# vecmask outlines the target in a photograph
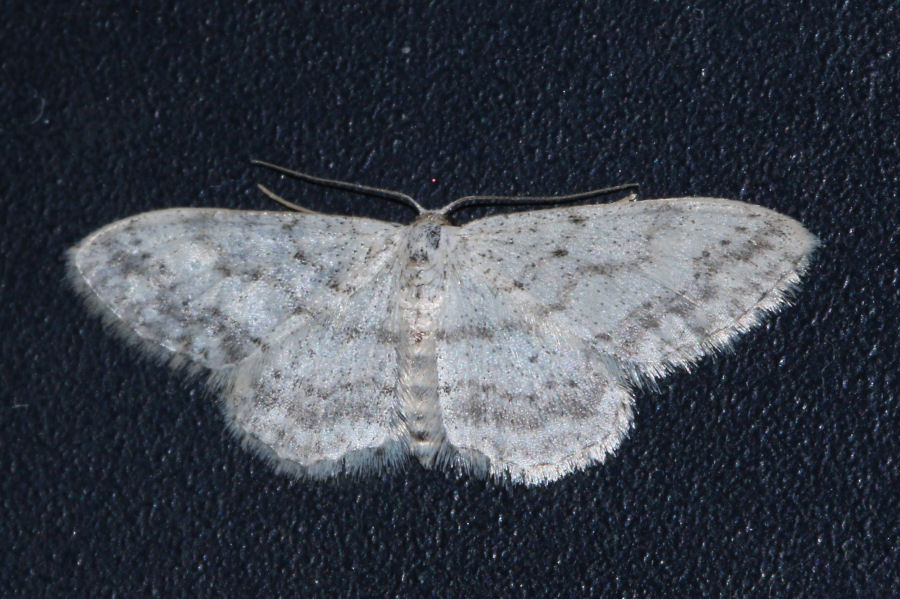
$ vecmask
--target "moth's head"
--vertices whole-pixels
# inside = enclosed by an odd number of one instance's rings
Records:
[[[410,225],[407,237],[407,250],[410,260],[419,264],[433,262],[444,249],[442,248],[443,228],[451,224],[446,216],[438,212],[432,211],[425,211]]]

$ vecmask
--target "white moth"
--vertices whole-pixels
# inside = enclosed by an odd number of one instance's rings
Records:
[[[125,339],[175,365],[193,365],[210,373],[231,430],[282,469],[298,476],[317,477],[395,467],[413,456],[426,467],[450,467],[531,484],[548,482],[607,457],[620,443],[632,420],[631,386],[663,375],[729,343],[782,305],[806,267],[817,240],[796,221],[759,206],[729,200],[693,197],[568,206],[492,216],[454,227],[447,214],[463,205],[497,199],[486,196],[462,198],[434,212],[402,194],[321,179],[260,163],[304,180],[404,199],[420,212],[409,226],[371,219],[319,214],[294,206],[295,212],[181,208],[149,212],[121,220],[96,231],[68,252],[71,279],[90,305]],[[594,196],[592,192],[557,199]]]

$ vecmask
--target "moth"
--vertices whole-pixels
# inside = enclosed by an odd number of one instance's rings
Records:
[[[547,483],[603,459],[617,448],[632,423],[633,387],[662,376],[728,344],[784,304],[807,267],[817,239],[795,220],[759,206],[723,199],[696,197],[638,200],[633,194],[614,202],[562,206],[489,216],[456,227],[449,216],[461,206],[488,202],[592,199],[603,191],[548,198],[464,197],[438,210],[426,210],[406,194],[313,177],[266,163],[256,163],[307,181],[403,201],[419,212],[411,225],[312,212],[262,190],[294,211],[246,211],[194,208],[152,211],[120,220],[93,233],[67,252],[70,279],[86,301],[124,339],[171,364],[207,372],[231,431],[280,469],[303,478],[395,468],[414,458],[427,467],[448,468],[530,484]]]

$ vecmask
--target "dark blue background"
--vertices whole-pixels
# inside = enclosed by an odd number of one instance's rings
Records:
[[[895,2],[794,5],[749,1],[730,3],[527,3],[500,9],[493,2],[241,3],[231,9],[177,1],[133,10],[115,3],[6,3],[0,26],[2,231],[0,461],[0,593],[5,597],[118,596],[122,597],[495,596],[883,597],[897,590],[898,182],[898,49],[900,13]],[[137,212],[176,206],[274,208],[253,186],[259,180],[312,209],[409,220],[413,214],[397,205],[310,187],[250,168],[251,157],[352,181],[404,190],[432,208],[464,194],[560,193],[636,181],[645,197],[713,195],[761,204],[800,220],[824,242],[795,304],[739,340],[732,353],[708,359],[638,395],[635,428],[608,463],[542,488],[505,488],[411,468],[397,475],[327,483],[295,482],[275,474],[224,432],[222,417],[198,381],[186,380],[126,349],[89,316],[64,282],[63,251],[99,226]]]

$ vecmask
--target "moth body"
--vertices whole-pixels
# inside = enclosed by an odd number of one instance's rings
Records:
[[[446,244],[441,245],[442,229],[447,223],[445,217],[432,213],[424,213],[405,232],[403,267],[400,271],[396,327],[399,339],[396,347],[398,364],[398,396],[400,404],[399,418],[405,425],[411,454],[425,467],[433,466],[446,440],[439,401],[436,344],[437,325],[446,281]]]

